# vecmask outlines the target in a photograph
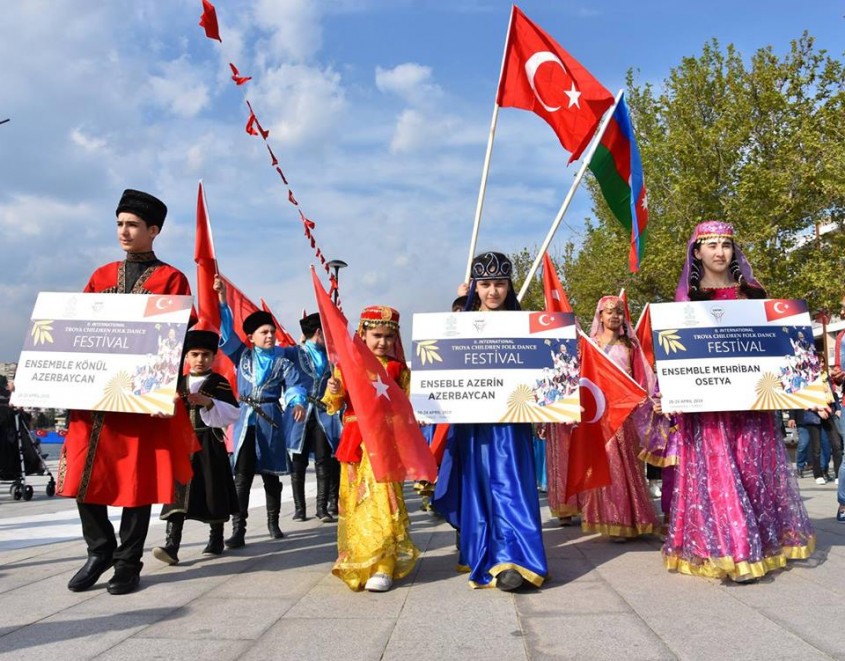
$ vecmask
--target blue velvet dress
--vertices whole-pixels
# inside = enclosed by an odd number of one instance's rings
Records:
[[[495,587],[495,576],[506,569],[517,570],[527,582],[539,587],[549,573],[542,537],[540,510],[534,462],[532,429],[529,423],[516,424],[454,424],[442,461],[433,502],[434,508],[454,527],[460,531],[460,566],[470,572],[471,587]]]

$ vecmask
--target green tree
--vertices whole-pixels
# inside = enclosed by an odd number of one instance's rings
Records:
[[[684,257],[685,246],[696,224],[707,219],[722,219],[734,224],[738,240],[770,296],[806,298],[812,307],[835,306],[843,292],[842,274],[845,261],[845,77],[842,62],[815,48],[813,38],[804,33],[780,59],[769,46],[758,50],[746,61],[732,44],[723,49],[716,40],[706,43],[698,57],[685,57],[660,85],[638,84],[629,71],[627,97],[644,163],[650,219],[645,256],[638,274],[627,273],[627,236],[610,212],[594,179],[586,180],[594,201],[595,223],[588,223],[582,243],[568,245],[564,253],[565,282],[577,313],[583,319],[591,317],[597,297],[626,288],[635,311],[648,301],[672,300]],[[822,235],[818,243],[812,239],[816,225],[832,223],[837,229]]]

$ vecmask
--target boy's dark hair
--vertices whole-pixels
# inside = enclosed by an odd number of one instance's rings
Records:
[[[452,312],[464,311],[468,300],[468,296],[460,296],[453,300],[451,308]]]

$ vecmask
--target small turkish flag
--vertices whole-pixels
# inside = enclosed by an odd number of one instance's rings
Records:
[[[143,317],[147,317],[169,313],[185,309],[190,309],[192,306],[192,297],[186,296],[152,295],[148,298]]]
[[[507,41],[505,59],[498,91],[497,104],[502,107],[515,107],[534,112],[552,127],[564,148],[571,153],[570,163],[579,157],[590,141],[604,113],[614,103],[614,97],[576,60],[546,33],[527,18],[515,5],[512,11],[510,33]]]
[[[765,301],[764,306],[767,321],[772,321],[808,312],[808,307],[806,301],[795,299],[773,299]]]
[[[574,317],[572,313],[554,312],[532,312],[529,316],[529,333],[533,334],[548,331],[553,329],[565,327],[574,323]]]

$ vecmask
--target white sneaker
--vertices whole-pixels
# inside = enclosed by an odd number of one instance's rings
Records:
[[[661,485],[655,480],[648,480],[648,489],[651,496],[653,499],[661,498],[662,494]]]
[[[372,592],[387,592],[392,586],[393,581],[391,577],[384,573],[376,573],[369,579],[365,585],[365,590]]]
[[[821,485],[827,484],[826,483],[826,479],[823,477],[819,477],[815,479],[816,484]]]

